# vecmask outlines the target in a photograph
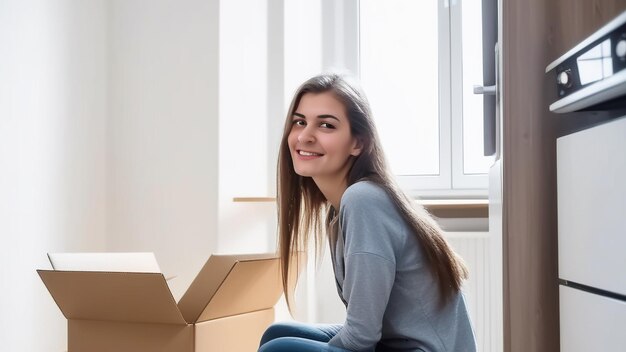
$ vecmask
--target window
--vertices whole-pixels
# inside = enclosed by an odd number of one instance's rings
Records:
[[[411,194],[426,196],[486,196],[488,170],[493,158],[483,156],[483,96],[473,94],[473,86],[482,84],[482,49],[481,0],[397,0],[391,1],[369,0],[309,0],[304,2],[285,2],[284,43],[285,47],[284,96],[287,101],[299,83],[319,71],[331,69],[345,69],[359,76],[370,101],[383,146],[393,172],[397,175],[400,185]]]
[[[481,0],[455,1],[451,7],[444,1],[423,1],[401,0],[389,1],[359,0],[359,70],[362,83],[370,100],[383,145],[393,171],[398,177],[402,186],[410,191],[432,190],[436,194],[450,193],[470,194],[472,190],[484,190],[487,186],[487,172],[493,158],[483,156],[482,96],[473,94],[473,85],[482,83]]]
[[[440,72],[447,74],[441,68],[448,67],[448,55],[441,55],[447,45],[438,40],[439,25],[442,21],[438,17],[437,1],[384,1],[361,0],[359,10],[359,52],[361,81],[370,101],[383,146],[393,172],[400,177],[404,187],[438,189],[452,188],[448,183],[450,171],[446,157],[451,152],[445,142],[450,131],[447,125],[440,123],[440,115],[449,115],[449,103],[448,84],[441,85],[442,78]]]

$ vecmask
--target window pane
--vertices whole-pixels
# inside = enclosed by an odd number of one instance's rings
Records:
[[[439,175],[439,131],[438,60],[437,1],[394,0],[396,1],[360,0],[360,71],[362,84],[370,101],[380,137],[392,170],[397,175]]]
[[[470,174],[487,173],[493,157],[484,157],[483,140],[483,99],[482,95],[473,94],[473,85],[482,85],[483,80],[482,57],[482,13],[481,0],[463,0],[462,5],[462,25],[463,99],[463,173]]]

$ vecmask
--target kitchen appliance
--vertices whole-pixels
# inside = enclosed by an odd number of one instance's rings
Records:
[[[561,351],[573,352],[584,351],[626,351],[626,113],[626,11],[546,67],[546,71],[554,81],[558,99],[549,106],[552,112],[562,114],[560,121],[586,121],[557,139],[558,240],[560,331]],[[604,116],[599,120],[592,117]]]
[[[546,72],[554,75],[559,99],[550,105],[550,111],[561,113],[576,111],[593,106],[597,109],[612,108],[614,103],[620,103],[612,99],[623,100],[626,93],[626,34],[626,12],[624,12],[570,50],[565,54],[547,66]]]

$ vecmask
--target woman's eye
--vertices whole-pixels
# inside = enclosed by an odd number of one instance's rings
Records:
[[[334,129],[335,127],[335,126],[329,123],[322,123],[321,122],[320,127],[331,129]]]
[[[299,126],[306,126],[306,122],[303,120],[294,120],[293,123],[294,125]]]

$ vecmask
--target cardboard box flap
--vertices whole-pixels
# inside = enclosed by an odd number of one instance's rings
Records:
[[[202,321],[270,308],[276,304],[282,293],[282,286],[279,269],[279,263],[278,259],[269,259],[267,260],[250,260],[237,262],[214,296],[210,301],[198,319],[198,321]]]
[[[48,290],[67,319],[95,320],[133,322],[180,324],[187,325],[181,314],[162,274],[158,273],[89,272],[81,271],[69,271],[37,270],[40,276]]]
[[[278,258],[272,254],[256,254],[252,255],[212,255],[177,305],[188,323],[192,323],[274,307],[282,292],[282,285],[280,277]]]

